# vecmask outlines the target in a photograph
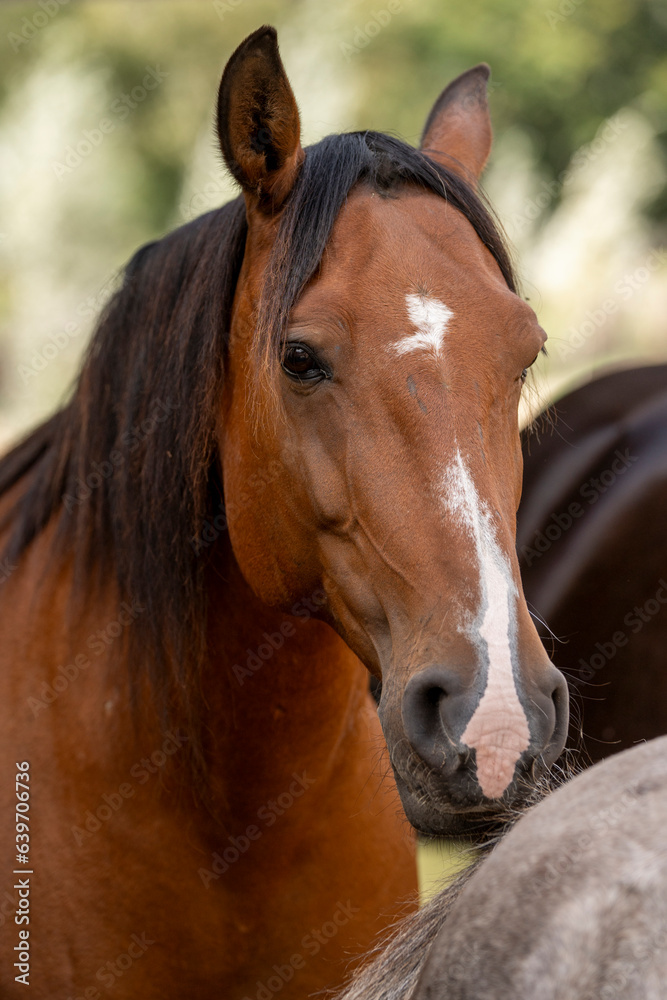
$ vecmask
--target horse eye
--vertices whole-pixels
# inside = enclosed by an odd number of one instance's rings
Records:
[[[310,353],[304,348],[298,345],[291,345],[286,348],[283,361],[283,366],[290,374],[300,375],[307,372],[312,366],[312,359]]]
[[[521,383],[525,382],[529,370],[533,365],[537,359],[539,355],[535,357],[535,358],[527,368],[524,368],[521,374]]]
[[[282,361],[282,368],[289,376],[299,381],[317,381],[330,375],[324,370],[317,359],[309,348],[302,344],[296,343],[289,343],[285,345]]]

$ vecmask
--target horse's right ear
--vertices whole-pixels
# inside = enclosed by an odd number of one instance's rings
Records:
[[[457,173],[475,187],[490,153],[492,142],[492,131],[487,98],[487,87],[490,71],[488,65],[482,63],[462,74],[448,85],[438,98],[430,113],[424,128],[420,149],[432,158]]]
[[[218,96],[217,126],[220,143],[227,166],[246,194],[262,209],[269,212],[279,209],[292,188],[305,154],[300,143],[300,121],[297,105],[278,51],[277,32],[273,27],[266,26],[259,29],[245,39],[232,55],[223,73]]]

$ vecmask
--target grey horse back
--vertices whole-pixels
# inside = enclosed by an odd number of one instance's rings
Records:
[[[527,813],[478,869],[454,903],[429,953],[411,1000],[665,1000],[667,996],[667,736],[616,755],[581,774]]]

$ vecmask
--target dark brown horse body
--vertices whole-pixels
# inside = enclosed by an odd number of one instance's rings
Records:
[[[517,544],[525,593],[529,606],[556,636],[544,632],[544,641],[568,679],[577,708],[572,728],[581,729],[585,750],[593,760],[667,732],[667,671],[664,666],[667,640],[667,365],[614,372],[583,386],[560,399],[553,409],[553,424],[544,422],[539,434],[524,435],[524,487],[518,515]]]
[[[435,834],[457,829],[520,792],[522,781],[560,755],[568,723],[565,679],[548,661],[522,597],[513,530],[522,477],[517,412],[523,377],[545,340],[530,308],[517,296],[505,248],[474,187],[491,145],[484,67],[471,70],[443,92],[426,125],[423,153],[376,132],[334,136],[302,151],[298,114],[272,29],[260,29],[230,59],[220,87],[218,126],[222,150],[244,196],[138,252],[102,320],[70,403],[2,461],[0,472],[5,569],[0,626],[3,785],[1,995],[21,997],[25,974],[33,997],[217,998],[300,997],[341,981],[346,965],[415,894],[414,845],[393,784],[361,662],[384,682],[379,714],[404,808],[414,825]]]

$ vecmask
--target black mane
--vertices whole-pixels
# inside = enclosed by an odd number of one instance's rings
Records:
[[[58,555],[73,557],[78,590],[92,595],[94,584],[115,579],[120,600],[136,601],[145,609],[128,633],[128,655],[134,690],[147,679],[165,723],[187,725],[195,747],[201,714],[197,696],[206,635],[205,553],[197,543],[206,522],[221,512],[222,496],[214,424],[223,381],[232,302],[245,247],[246,221],[242,196],[140,250],[126,268],[123,284],[102,314],[69,402],[0,461],[0,494],[20,483],[20,496],[0,526],[9,536],[2,557],[12,566],[51,520],[58,517],[53,540]],[[509,255],[492,215],[472,189],[456,175],[401,141],[376,132],[333,135],[308,149],[303,167],[282,216],[257,330],[256,355],[266,369],[278,353],[290,309],[316,271],[335,220],[351,188],[361,180],[389,197],[405,184],[418,185],[447,199],[467,217],[496,260],[510,288],[516,287]]]

